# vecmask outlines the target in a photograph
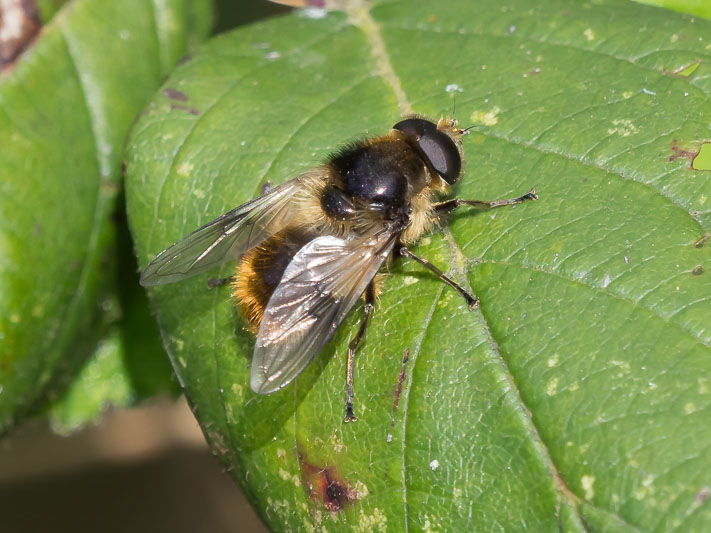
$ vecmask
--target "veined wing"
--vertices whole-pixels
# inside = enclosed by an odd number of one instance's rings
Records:
[[[287,182],[256,198],[218,217],[162,251],[155,259],[148,264],[141,274],[140,285],[149,286],[170,283],[200,274],[228,260],[237,258],[251,248],[259,244],[272,234],[283,228],[294,216],[299,208],[299,199],[310,193],[310,188],[303,186],[304,181],[314,178],[304,175]]]
[[[264,394],[272,392],[290,383],[321,350],[362,294],[392,250],[399,233],[391,227],[381,228],[364,237],[353,240],[345,240],[331,236],[322,236],[313,240],[300,249],[287,267],[264,312],[257,337],[252,363],[250,384],[255,392]]]

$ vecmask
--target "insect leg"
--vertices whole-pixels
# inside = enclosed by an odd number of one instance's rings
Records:
[[[235,276],[231,276],[224,278],[210,278],[208,281],[208,289],[212,289],[214,288],[223,286],[230,283],[234,282],[236,278]]]
[[[478,298],[471,295],[463,288],[453,280],[447,276],[439,269],[427,260],[416,255],[404,246],[400,248],[400,254],[406,257],[413,259],[434,273],[444,282],[459,292],[465,299],[470,310],[475,309],[479,302]]]
[[[437,215],[446,214],[462,206],[471,206],[483,209],[491,209],[499,207],[518,204],[528,200],[537,200],[538,197],[534,190],[532,190],[520,197],[501,200],[490,201],[464,200],[457,198],[435,204],[435,211]]]
[[[353,377],[354,359],[356,351],[366,331],[369,321],[370,316],[374,307],[375,295],[375,286],[372,280],[367,287],[365,293],[365,298],[364,315],[356,336],[351,342],[348,347],[347,370],[347,387],[346,414],[344,418],[345,423],[358,420],[353,411]]]

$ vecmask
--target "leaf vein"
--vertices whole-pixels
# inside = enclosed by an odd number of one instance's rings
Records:
[[[216,109],[218,104],[242,81],[268,63],[268,60],[261,60],[253,68],[247,71],[227,85],[223,91],[211,101],[201,115],[197,116],[193,121],[185,135],[178,143],[174,150],[174,154],[170,166],[160,181],[154,205],[154,224],[152,224],[149,235],[146,241],[148,250],[150,250],[153,237],[159,218],[159,210],[163,195],[163,191],[168,179],[174,171],[178,160],[181,153],[184,149],[189,139],[194,133],[197,126],[207,116]],[[291,55],[315,45],[331,36],[333,32],[329,32],[299,47],[290,50],[284,55]],[[339,30],[341,26],[334,28],[334,32]]]
[[[665,193],[648,182],[640,180],[634,177],[628,177],[620,171],[616,171],[590,161],[585,161],[571,155],[537,146],[527,141],[517,139],[513,139],[505,135],[492,132],[479,132],[480,134],[497,139],[500,139],[506,142],[535,150],[545,155],[556,156],[570,161],[585,167],[598,169],[606,173],[615,175],[624,180],[633,181],[653,191],[653,192],[666,200],[675,207],[680,209],[696,222],[703,231],[708,229],[695,211],[691,211],[688,207],[684,205],[680,199],[677,199]]]
[[[621,55],[603,52],[596,49],[587,48],[560,41],[548,40],[531,36],[522,37],[514,35],[481,32],[460,30],[455,32],[450,30],[420,28],[403,25],[395,25],[394,29],[422,33],[444,34],[466,36],[506,39],[515,39],[549,46],[569,49],[617,60],[624,63],[632,65],[637,68],[657,74],[660,78],[669,76],[656,69],[648,67],[642,64],[637,62],[635,57],[626,57]],[[697,84],[695,83],[695,79],[680,77],[678,78],[691,85],[703,95],[704,99],[708,99],[709,93]],[[675,52],[685,52],[699,56],[707,57],[711,57],[700,51],[685,50],[679,49],[677,50],[669,50]]]
[[[662,320],[668,325],[683,333],[697,343],[708,349],[711,349],[711,342],[708,342],[698,337],[692,332],[686,329],[681,325],[671,321],[669,318],[662,315],[645,306],[640,306],[638,301],[633,300],[598,287],[586,282],[567,277],[559,273],[543,269],[538,266],[521,263],[514,263],[504,260],[493,260],[469,259],[468,263],[474,266],[484,264],[511,266],[526,270],[531,270],[567,281],[572,284],[579,284],[589,288],[596,292],[604,294],[613,298],[627,303],[638,309],[642,309],[650,315]]]
[[[479,320],[480,324],[489,340],[490,346],[503,373],[504,378],[509,384],[508,390],[515,394],[515,399],[521,408],[519,412],[522,424],[528,433],[541,461],[550,475],[551,482],[559,496],[569,500],[581,527],[585,527],[576,505],[582,499],[572,491],[565,483],[562,475],[555,464],[549,450],[533,420],[530,410],[524,401],[511,371],[501,352],[488,324],[488,321],[480,307]],[[617,519],[631,527],[623,518],[616,514],[596,506],[590,502],[583,500],[590,507],[612,515]],[[458,253],[464,255],[453,238],[452,243]]]

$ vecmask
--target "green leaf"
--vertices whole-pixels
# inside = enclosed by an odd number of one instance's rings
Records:
[[[0,176],[0,340],[0,433],[30,410],[39,406],[46,396],[73,376],[104,332],[107,296],[114,283],[114,228],[110,217],[120,183],[121,152],[132,120],[170,68],[186,51],[188,18],[185,0],[107,2],[103,0],[74,0],[55,15],[29,51],[0,77]]]
[[[247,385],[253,341],[225,289],[206,290],[207,275],[150,290],[169,353],[208,440],[274,530],[437,531],[601,531],[707,531],[711,525],[709,440],[711,436],[711,292],[708,235],[711,231],[711,172],[692,167],[701,145],[711,137],[710,23],[619,0],[591,3],[464,0],[449,2],[392,1],[325,16],[312,9],[214,38],[192,61],[175,71],[136,126],[128,146],[128,209],[141,266],[177,239],[229,209],[258,195],[264,182],[278,183],[314,165],[349,139],[386,133],[402,114],[413,111],[434,117],[452,112],[454,91],[459,121],[478,126],[463,142],[467,168],[455,191],[462,198],[489,199],[512,197],[535,187],[541,200],[494,212],[459,211],[446,229],[422,239],[416,250],[480,295],[481,309],[469,313],[461,297],[418,266],[398,259],[391,267],[366,340],[356,360],[356,424],[342,424],[346,350],[362,311],[360,303],[312,366],[287,388],[269,396],[255,396]],[[678,74],[691,64],[699,65],[689,76]],[[229,276],[233,264],[211,274]],[[173,90],[186,97],[176,107]]]
[[[42,23],[45,24],[56,14],[67,1],[68,0],[34,0],[37,7]]]
[[[91,423],[99,423],[104,411],[110,407],[128,407],[148,398],[161,394],[177,395],[180,391],[177,381],[163,349],[157,325],[150,312],[146,293],[138,283],[138,271],[124,211],[113,217],[117,224],[118,288],[118,301],[112,302],[112,306],[121,317],[114,317],[108,331],[98,344],[94,352],[66,390],[48,406],[47,413],[52,428],[58,433],[67,435]],[[119,204],[125,199],[120,195]]]
[[[160,394],[178,395],[180,389],[162,345],[158,326],[150,311],[146,292],[139,284],[138,266],[133,251],[133,245],[128,228],[125,212],[121,211],[117,218],[118,226],[117,234],[119,263],[118,267],[118,288],[119,300],[122,316],[117,323],[118,331],[118,342],[120,346],[121,372],[126,374],[129,380],[133,398],[138,401]],[[126,202],[123,196],[118,201],[122,205]]]
[[[103,411],[110,406],[123,407],[131,405],[135,400],[134,390],[122,359],[124,349],[118,328],[113,328],[99,345],[95,354],[86,364],[63,396],[50,407],[49,416],[53,429],[59,434],[70,434],[88,423],[98,421]]]
[[[711,19],[711,4],[706,0],[636,0],[637,2],[663,7],[684,13],[695,15]]]

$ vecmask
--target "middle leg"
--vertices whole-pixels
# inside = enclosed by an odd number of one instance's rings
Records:
[[[479,300],[470,294],[462,287],[434,265],[427,260],[416,255],[404,246],[399,249],[401,255],[413,259],[434,273],[444,282],[459,292],[465,299],[470,310],[475,309],[478,304]]]

